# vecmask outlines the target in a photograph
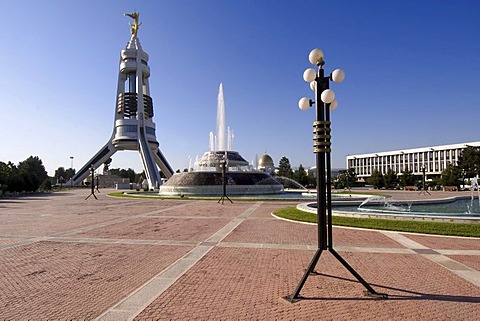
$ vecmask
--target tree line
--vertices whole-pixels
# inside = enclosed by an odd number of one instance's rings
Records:
[[[75,169],[71,168],[58,167],[55,172],[53,177],[49,177],[41,159],[37,156],[30,156],[25,160],[18,163],[17,165],[10,161],[6,162],[0,161],[0,195],[7,193],[30,193],[40,191],[48,191],[57,186],[63,187],[75,174]],[[144,173],[137,173],[131,168],[127,169],[111,168],[108,173],[124,178],[128,178],[130,183],[137,182],[141,182],[145,176]]]
[[[297,170],[293,170],[290,163],[289,159],[285,156],[280,159],[278,168],[275,174],[275,176],[287,177],[288,178],[296,181],[300,184],[307,187],[316,186],[316,179],[313,175],[309,175],[301,163]],[[289,183],[287,182],[283,182],[284,185]],[[290,187],[289,185],[284,187]],[[293,187],[298,187],[296,186],[290,186]]]
[[[25,160],[20,162],[16,165],[10,161],[6,163],[0,161],[0,190],[2,194],[6,192],[34,192],[40,189],[47,190],[52,188],[51,182],[43,164],[38,156],[30,156]]]

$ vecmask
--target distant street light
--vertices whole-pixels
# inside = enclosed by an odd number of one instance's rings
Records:
[[[95,169],[92,163],[90,168],[91,182],[91,193],[84,199],[86,200],[91,196],[93,195],[95,199],[98,199],[95,194]]]
[[[71,169],[72,177],[70,179],[72,189],[73,187],[73,178],[74,174],[73,167],[73,163],[74,157],[72,156],[70,156],[71,162]]]
[[[335,94],[333,90],[329,89],[330,80],[339,83],[343,81],[345,77],[345,73],[340,69],[336,69],[329,75],[325,77],[323,67],[325,63],[322,50],[315,49],[310,52],[309,61],[314,65],[318,67],[317,71],[312,68],[306,69],[302,76],[306,82],[310,83],[310,87],[315,93],[315,102],[306,97],[300,99],[298,106],[302,110],[307,110],[315,103],[316,117],[313,123],[313,147],[313,151],[316,155],[317,204],[317,226],[318,246],[316,252],[298,285],[294,293],[285,297],[285,299],[293,303],[301,300],[300,292],[309,275],[313,273],[319,259],[323,250],[329,250],[362,285],[367,289],[366,294],[380,298],[387,298],[387,294],[379,294],[333,249],[332,228],[331,174],[331,130],[330,111],[334,110],[338,105],[335,99]]]
[[[426,188],[426,168],[424,164],[421,169],[422,171],[422,189],[419,194],[427,194],[431,195],[427,189]]]

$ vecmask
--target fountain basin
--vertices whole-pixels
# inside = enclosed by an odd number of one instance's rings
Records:
[[[352,217],[365,218],[399,219],[408,220],[435,221],[451,222],[480,223],[480,204],[477,198],[473,202],[471,198],[458,198],[452,197],[452,198],[437,200],[422,200],[389,202],[385,205],[385,200],[382,201],[378,199],[367,203],[367,205],[338,203],[333,202],[332,210],[335,215]],[[302,203],[297,206],[298,209],[316,214],[316,203]]]
[[[221,172],[190,172],[178,173],[174,175],[164,184],[160,188],[159,194],[166,196],[189,196],[193,195],[198,196],[209,196],[214,195],[221,196],[223,192],[223,180]],[[227,182],[226,191],[227,195],[250,195],[275,194],[283,192],[283,185],[278,182],[268,174],[261,172],[226,172],[226,178]]]

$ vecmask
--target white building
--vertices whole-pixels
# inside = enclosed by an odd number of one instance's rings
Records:
[[[353,168],[359,179],[363,179],[371,176],[372,172],[376,170],[384,174],[390,169],[399,174],[407,170],[413,171],[413,175],[422,175],[422,169],[425,168],[425,175],[440,175],[449,163],[457,165],[461,153],[467,146],[480,147],[480,141],[475,142],[435,146],[375,153],[352,155],[347,156],[346,161],[347,168]]]

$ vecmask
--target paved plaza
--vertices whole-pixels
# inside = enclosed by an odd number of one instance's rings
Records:
[[[275,209],[298,203],[290,201],[237,201],[220,204],[216,201],[113,198],[106,195],[109,190],[102,190],[96,197],[85,200],[89,190],[72,190],[41,196],[0,199],[0,320],[9,320],[239,320],[478,320],[480,313],[480,238],[445,237],[333,227],[334,247],[377,292],[388,294],[389,300],[377,300],[363,295],[364,287],[328,252],[323,252],[316,269],[321,274],[309,276],[301,293],[305,299],[293,304],[282,298],[294,291],[316,249],[316,226],[290,222],[274,218],[271,214]]]

